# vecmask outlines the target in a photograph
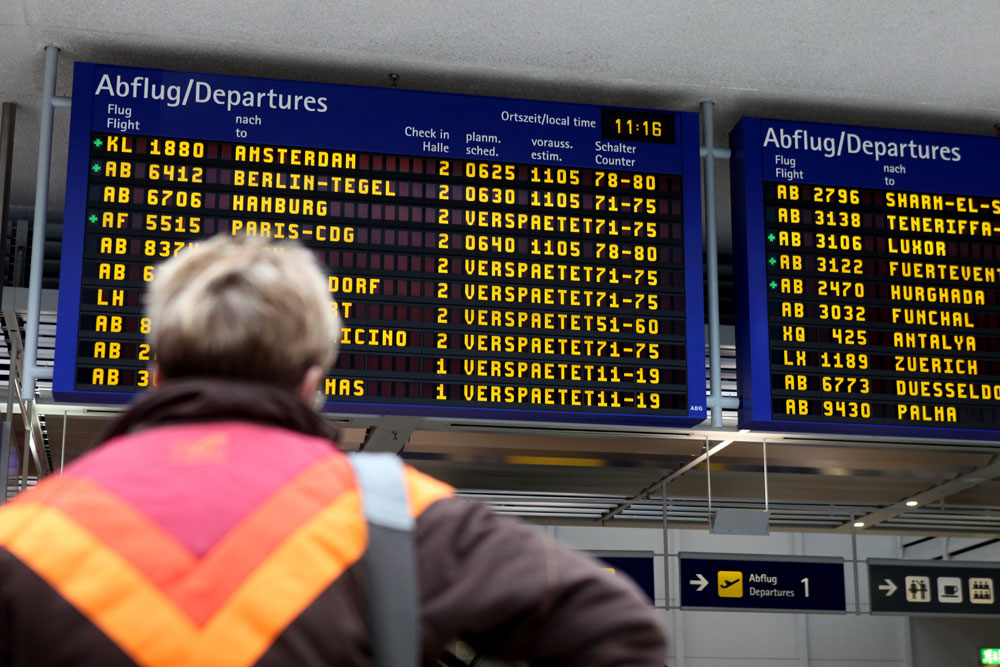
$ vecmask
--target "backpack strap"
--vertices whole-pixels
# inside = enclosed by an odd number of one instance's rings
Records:
[[[418,579],[413,531],[415,522],[411,516],[407,499],[402,460],[397,455],[386,453],[353,453],[348,456],[360,486],[363,510],[368,526],[369,544],[364,556],[369,623],[375,667],[418,667],[421,653]]]

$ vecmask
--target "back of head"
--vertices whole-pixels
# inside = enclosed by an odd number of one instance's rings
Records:
[[[151,322],[150,340],[163,380],[198,377],[254,381],[294,389],[312,365],[328,370],[336,356],[340,325],[327,285],[326,276],[310,251],[295,243],[272,243],[257,238],[218,236],[178,255],[160,266],[147,298],[147,309]]]

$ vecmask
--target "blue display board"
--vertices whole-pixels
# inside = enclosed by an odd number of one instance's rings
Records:
[[[654,560],[653,555],[598,554],[594,554],[607,568],[617,575],[629,577],[643,592],[651,605],[655,603],[654,568]]]
[[[732,555],[680,553],[680,567],[681,607],[687,609],[753,610],[769,611],[846,613],[845,583],[843,559],[835,558],[760,556],[736,556]]]
[[[324,383],[328,411],[534,421],[691,425],[704,419],[704,353],[698,126],[696,114],[270,80],[77,63],[75,67],[54,387],[57,399],[84,402],[122,402],[148,387],[152,353],[145,341],[141,297],[159,262],[212,234],[250,234],[303,241],[332,272],[330,288],[346,321],[338,365]]]
[[[1000,264],[1000,140],[993,138],[746,118],[731,133],[736,319],[741,428],[922,437],[995,439],[1000,437],[1000,292],[997,281]]]

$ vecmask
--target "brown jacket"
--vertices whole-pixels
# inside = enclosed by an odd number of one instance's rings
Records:
[[[137,404],[112,426],[109,442],[0,510],[0,665],[371,665],[362,570],[366,531],[353,475],[343,455],[330,444],[330,425],[289,394],[263,387],[187,381],[169,385]],[[407,488],[416,528],[422,623],[423,664],[432,666],[448,641],[459,638],[484,651],[536,665],[662,667],[666,644],[658,620],[634,587],[602,571],[588,559],[556,544],[538,531],[492,513],[487,507],[453,498],[450,487],[407,468]]]

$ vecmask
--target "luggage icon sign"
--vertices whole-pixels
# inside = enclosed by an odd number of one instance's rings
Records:
[[[995,601],[993,580],[991,578],[977,577],[972,577],[969,581],[969,601],[973,604],[993,604]]]

